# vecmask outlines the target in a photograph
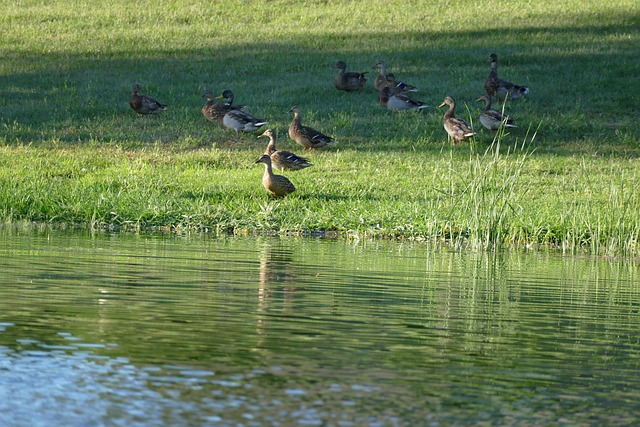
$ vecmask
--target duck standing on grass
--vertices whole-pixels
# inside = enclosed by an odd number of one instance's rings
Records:
[[[268,137],[270,139],[264,154],[269,155],[271,159],[272,165],[282,171],[286,170],[299,170],[313,165],[305,158],[297,155],[288,151],[277,150],[275,145],[276,137],[276,132],[272,129],[267,129],[264,133],[258,136],[258,138]]]
[[[137,84],[133,84],[131,92],[130,107],[140,115],[157,114],[163,112],[167,110],[167,105],[162,104],[150,97],[143,94],[143,90],[141,86]]]
[[[222,122],[225,127],[233,130],[237,133],[242,132],[253,132],[257,130],[262,126],[268,124],[268,121],[257,118],[241,110],[234,109],[227,112],[223,117]]]
[[[387,74],[387,64],[383,61],[379,61],[371,68],[380,70],[374,81],[374,85],[375,89],[379,92],[385,87],[389,87],[391,93],[398,93],[415,92],[417,91],[416,87],[395,79],[395,76],[391,73]]]
[[[455,117],[455,101],[451,96],[447,96],[439,107],[442,107],[448,104],[448,108],[443,117],[443,124],[444,128],[451,139],[453,145],[455,145],[459,142],[466,140],[475,135],[470,126],[465,120]]]
[[[392,93],[391,89],[386,85],[378,94],[378,100],[381,105],[391,111],[416,111],[427,108],[429,107],[421,101],[415,100],[403,93]]]
[[[259,159],[254,162],[254,164],[263,163],[265,166],[265,171],[262,180],[262,184],[267,191],[271,193],[272,197],[276,196],[281,197],[294,192],[296,190],[293,184],[290,180],[283,176],[274,174],[272,170],[272,164],[270,156],[264,153]]]
[[[491,108],[492,101],[490,94],[485,94],[475,101],[484,101],[485,105],[479,116],[480,123],[492,132],[498,130],[501,126],[513,128],[516,128],[516,126],[511,118],[502,114],[501,112]]]
[[[288,133],[291,139],[306,149],[322,148],[328,145],[336,144],[332,137],[326,135],[308,126],[301,125],[301,115],[299,106],[295,104],[288,112],[294,112],[294,117],[289,127]]]
[[[523,86],[517,85],[506,80],[499,79],[498,72],[497,56],[494,52],[490,56],[491,68],[490,72],[485,81],[484,86],[487,93],[496,97],[501,102],[507,98],[512,99],[517,99],[529,93],[529,89]]]
[[[335,64],[334,68],[340,69],[340,71],[334,79],[334,84],[337,89],[349,92],[357,91],[362,89],[365,85],[366,81],[365,73],[351,72],[346,72],[346,63],[343,61],[339,61]]]
[[[206,118],[211,121],[216,121],[223,125],[223,118],[229,111],[236,110],[241,110],[245,107],[241,105],[233,105],[234,93],[230,90],[224,90],[221,96],[215,97],[211,91],[207,91],[202,97],[208,99],[202,108],[202,112],[205,117]],[[216,103],[213,99],[225,99],[225,102]]]

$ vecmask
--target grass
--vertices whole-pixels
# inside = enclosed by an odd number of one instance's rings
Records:
[[[632,0],[617,0],[606,5],[574,0],[563,2],[502,2],[500,15],[485,2],[432,2],[427,6],[407,0],[395,2],[392,10],[381,0],[366,3],[331,1],[286,2],[282,1],[224,2],[141,2],[107,1],[90,7],[80,0],[51,2],[33,1],[1,5],[0,30],[0,168],[0,217],[7,223],[33,222],[98,227],[193,229],[229,233],[273,232],[311,234],[332,231],[353,238],[409,238],[489,250],[506,246],[555,247],[570,252],[636,256],[640,248],[639,135],[637,127],[640,93],[640,13]],[[233,88],[237,101],[278,131],[280,148],[301,152],[285,135],[292,104],[302,105],[304,122],[336,137],[337,146],[310,155],[314,168],[287,174],[299,190],[285,200],[271,200],[259,183],[263,168],[251,164],[265,147],[253,134],[237,136],[205,120],[200,113],[205,89],[220,91]],[[332,88],[334,62],[345,59],[349,69],[367,71],[378,59],[385,59],[395,74],[421,89],[417,96],[434,108],[417,114],[389,114],[378,105],[372,85],[361,93],[341,93]],[[481,93],[491,51],[499,54],[501,75],[531,88],[530,97],[505,105],[520,127],[496,138],[481,128],[476,117],[482,105],[474,101]],[[451,148],[440,122],[443,111],[435,108],[449,94],[458,100],[457,114],[473,122],[479,136],[474,141]],[[137,118],[128,105],[131,83],[140,83],[148,93],[171,106],[163,116]]]

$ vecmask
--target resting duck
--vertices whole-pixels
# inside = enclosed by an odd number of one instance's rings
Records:
[[[299,106],[295,105],[288,112],[294,112],[294,117],[289,127],[288,133],[291,139],[306,149],[312,150],[310,149],[325,147],[325,146],[335,144],[335,142],[332,137],[326,135],[310,127],[301,124],[301,115]]]
[[[300,170],[313,165],[305,158],[297,155],[288,151],[277,150],[275,146],[276,136],[276,132],[271,129],[267,129],[264,133],[258,136],[258,138],[267,137],[270,139],[264,154],[266,154],[270,156],[273,167],[274,166],[282,171],[286,170]]]
[[[497,55],[493,52],[490,56],[491,68],[490,72],[485,81],[484,86],[487,93],[496,97],[501,102],[508,97],[510,99],[517,99],[529,93],[528,88],[514,84],[506,80],[499,79],[498,72]]]
[[[501,112],[491,108],[492,102],[490,94],[484,94],[483,96],[477,99],[477,101],[484,101],[485,105],[479,116],[479,119],[482,125],[491,131],[497,131],[501,125],[505,127],[515,128],[516,127],[512,119],[508,116],[504,116]]]
[[[365,73],[351,72],[346,72],[346,63],[343,61],[339,61],[335,64],[334,68],[340,69],[340,71],[334,80],[334,84],[337,89],[345,91],[350,92],[361,90],[364,86],[366,82]]]
[[[447,133],[451,138],[453,146],[454,145],[469,138],[476,134],[472,130],[470,125],[463,119],[455,117],[455,101],[451,96],[447,96],[439,107],[447,105],[449,106],[443,117],[443,125]]]
[[[378,99],[381,105],[391,111],[416,111],[429,107],[422,102],[423,101],[414,100],[407,95],[402,93],[392,93],[390,87],[384,86],[378,95]]]
[[[268,124],[268,122],[257,118],[241,110],[233,109],[223,115],[222,124],[229,129],[235,130],[236,133],[243,132],[253,132],[257,130],[262,126]]]
[[[294,185],[290,180],[283,176],[274,174],[272,170],[272,162],[270,156],[264,153],[259,159],[254,162],[254,164],[263,163],[265,166],[265,171],[262,180],[262,184],[267,191],[271,193],[272,196],[283,196],[292,193],[296,190]]]
[[[241,105],[233,105],[234,93],[230,90],[224,90],[221,96],[215,97],[211,91],[207,91],[202,97],[208,99],[202,109],[203,114],[209,121],[216,121],[221,124],[223,123],[223,119],[226,113],[232,110],[241,110],[245,107]],[[225,102],[217,103],[213,99],[225,99]]]
[[[380,70],[374,81],[374,85],[375,89],[379,92],[385,87],[389,87],[392,93],[415,92],[417,91],[416,87],[395,79],[395,76],[391,73],[387,74],[387,64],[383,61],[379,61],[371,68]]]
[[[135,83],[132,87],[132,93],[130,101],[130,105],[132,109],[141,115],[153,114],[157,114],[167,110],[167,105],[162,104],[150,97],[145,95],[141,94],[143,91],[142,87]]]

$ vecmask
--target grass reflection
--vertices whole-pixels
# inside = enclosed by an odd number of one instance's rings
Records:
[[[629,404],[629,390],[637,390],[638,269],[639,265],[611,259],[564,257],[555,254],[463,253],[397,242],[371,242],[349,245],[342,241],[287,238],[214,238],[204,235],[189,236],[3,231],[0,246],[0,343],[2,364],[28,351],[71,355],[80,350],[111,359],[126,359],[134,368],[151,367],[170,379],[170,366],[182,366],[186,380],[172,383],[157,377],[152,384],[164,393],[177,394],[207,412],[204,396],[220,393],[256,402],[266,396],[281,402],[268,408],[273,412],[320,400],[328,404],[311,413],[318,419],[335,420],[351,414],[354,420],[372,412],[414,423],[430,414],[441,422],[514,420],[513,425],[570,414],[580,420],[611,422],[610,408],[625,404],[629,413],[640,415],[640,407]],[[330,402],[353,401],[350,411],[332,414]],[[242,413],[227,408],[224,413],[237,421]],[[202,377],[201,372],[216,373],[212,378]],[[415,401],[425,402],[417,410]]]

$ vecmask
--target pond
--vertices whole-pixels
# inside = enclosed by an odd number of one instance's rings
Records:
[[[544,253],[474,253],[435,249],[422,244],[389,242],[350,243],[342,240],[265,237],[215,237],[204,234],[194,235],[72,232],[7,228],[0,230],[0,426],[66,426],[538,426],[635,425],[640,417],[640,267],[632,262]]]

